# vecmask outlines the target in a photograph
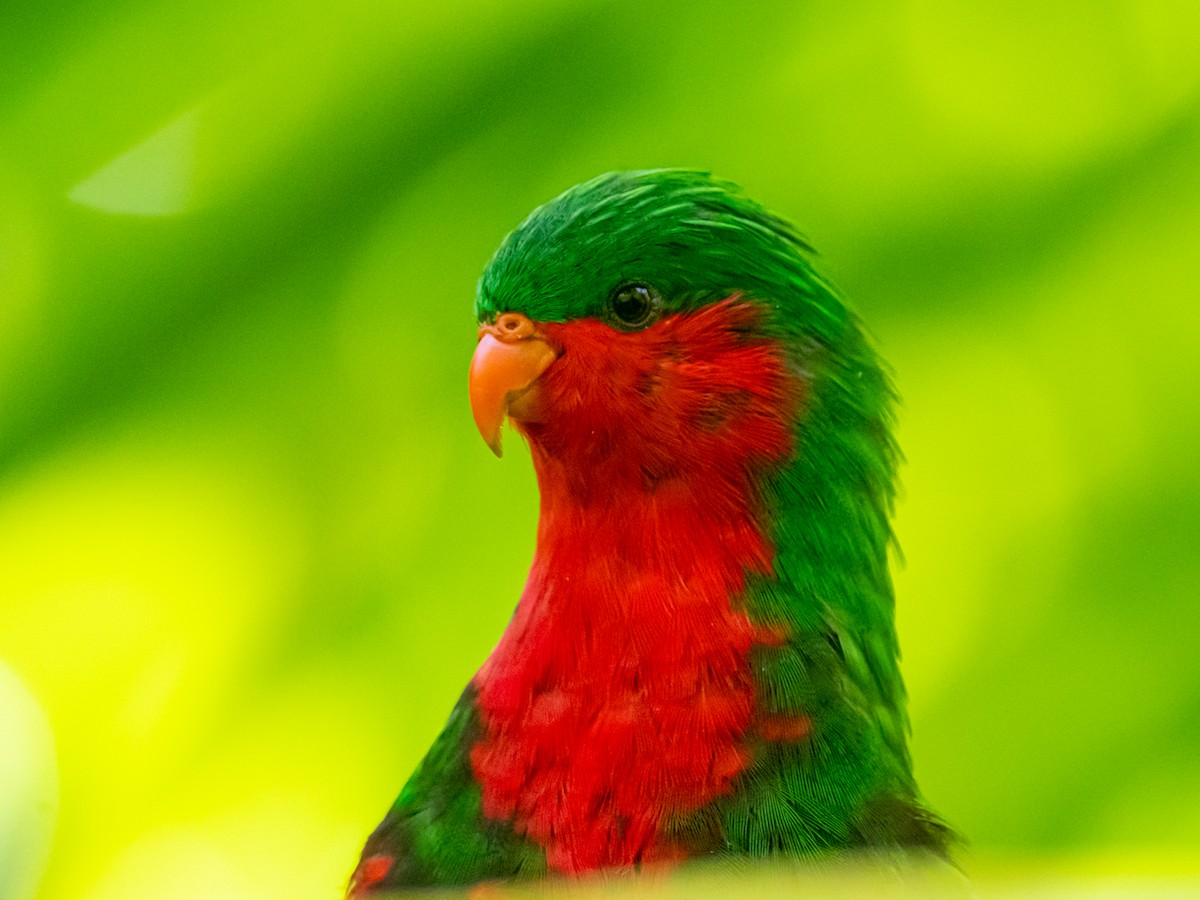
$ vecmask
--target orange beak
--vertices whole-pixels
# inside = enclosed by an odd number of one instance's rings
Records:
[[[479,341],[471,362],[469,374],[469,396],[475,423],[484,440],[498,457],[502,455],[501,429],[505,416],[520,419],[535,415],[535,382],[557,357],[557,353],[537,330],[532,321],[520,313],[508,312],[498,317],[494,324],[480,326]]]

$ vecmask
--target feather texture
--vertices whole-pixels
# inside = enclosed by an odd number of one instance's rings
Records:
[[[531,318],[560,356],[536,382],[541,413],[516,424],[530,443],[542,498],[536,557],[512,623],[456,708],[451,721],[364,850],[351,893],[401,885],[459,883],[708,855],[803,855],[856,846],[923,847],[944,852],[950,833],[919,801],[906,746],[907,726],[887,560],[897,450],[891,436],[892,386],[857,319],[806,260],[807,247],[787,223],[701,172],[661,170],[608,175],[574,188],[535,212],[506,239],[481,278],[475,310],[482,323],[513,311]],[[661,314],[640,329],[612,328],[614,291],[627,284],[649,285],[662,299]]]

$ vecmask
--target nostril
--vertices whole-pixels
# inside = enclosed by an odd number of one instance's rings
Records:
[[[498,316],[493,326],[489,329],[495,336],[510,340],[520,340],[533,334],[535,329],[531,321],[522,314],[514,312],[507,312]]]

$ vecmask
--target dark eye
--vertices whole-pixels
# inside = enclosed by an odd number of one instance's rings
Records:
[[[662,301],[660,294],[653,288],[644,284],[634,283],[621,286],[613,294],[609,303],[609,307],[611,324],[624,330],[633,330],[645,327],[657,319],[661,311]]]

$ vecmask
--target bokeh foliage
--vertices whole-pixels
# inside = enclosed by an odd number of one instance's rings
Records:
[[[931,803],[969,836],[974,859],[1084,859],[1100,870],[1180,871],[1200,844],[1200,468],[1200,313],[1200,8],[1190,0],[975,4],[925,0],[550,3],[225,0],[190,6],[151,0],[16,2],[0,7],[0,656],[51,722],[61,799],[44,899],[335,897],[356,853],[505,624],[529,563],[536,512],[535,483],[516,440],[498,464],[474,432],[464,398],[474,281],[496,243],[533,205],[602,170],[659,165],[708,167],[797,222],[822,253],[819,265],[856,303],[897,372],[905,466],[897,582],[918,776]]]

